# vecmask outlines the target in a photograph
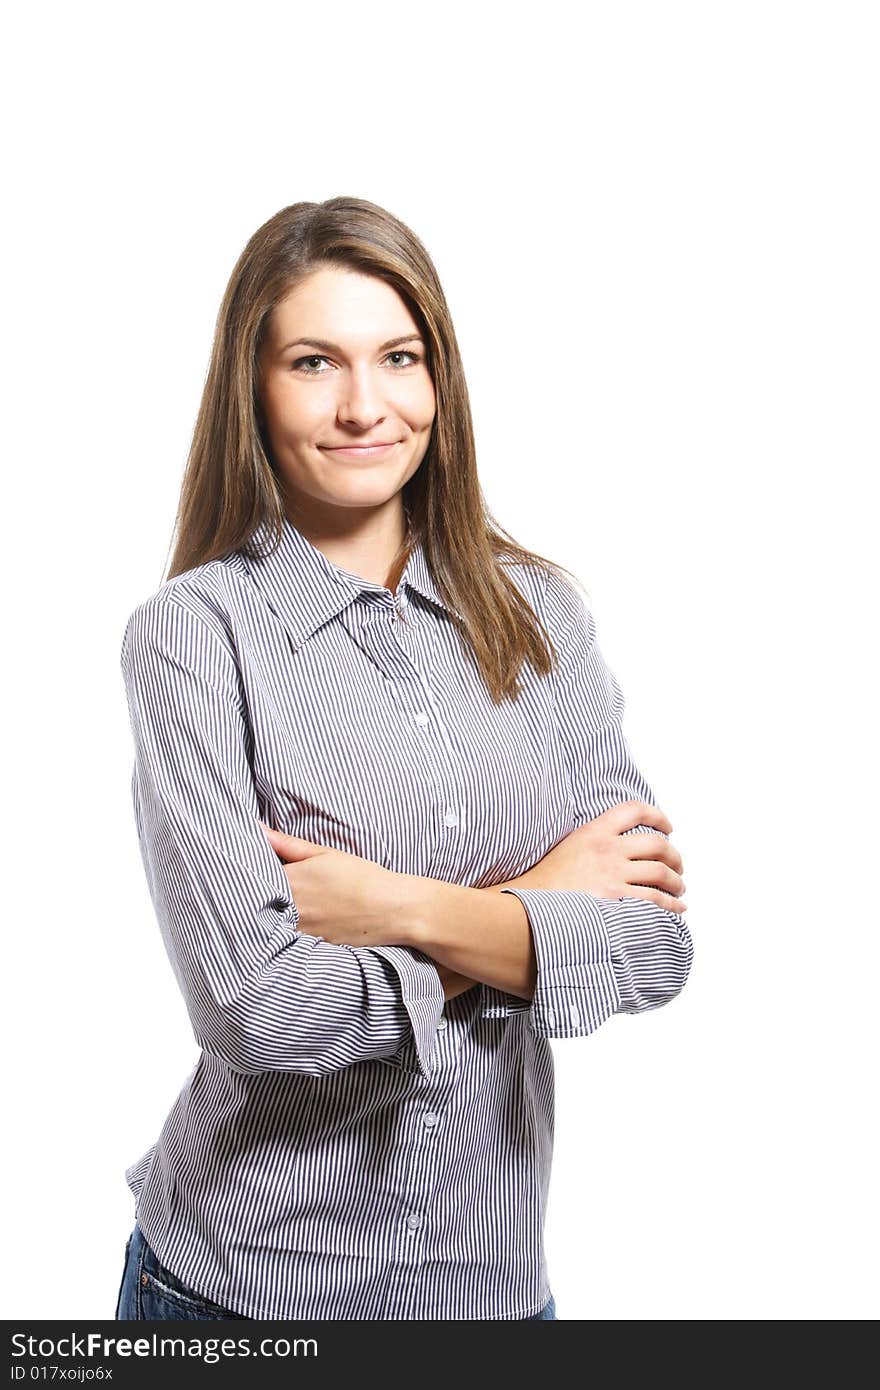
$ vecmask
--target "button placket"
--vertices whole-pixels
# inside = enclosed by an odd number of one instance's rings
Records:
[[[410,605],[405,597],[394,598],[387,590],[380,605],[391,610],[392,620],[368,625],[367,636],[374,660],[380,665],[387,683],[394,688],[402,718],[411,720],[416,732],[415,739],[434,788],[437,837],[432,856],[432,872],[451,881],[459,870],[462,819],[455,750],[436,706],[430,683],[409,650],[411,644],[400,640],[402,633],[397,631],[398,610],[408,611]]]
[[[443,842],[441,849],[443,856],[438,868],[443,876],[454,875],[458,859],[460,837],[449,833],[462,830],[462,813],[458,803],[459,789],[455,783],[455,751],[441,717],[436,709],[431,689],[426,679],[420,674],[420,681],[426,697],[427,708],[418,711],[413,717],[417,726],[433,737],[439,735],[446,757],[436,756],[438,790],[443,794],[442,810]]]

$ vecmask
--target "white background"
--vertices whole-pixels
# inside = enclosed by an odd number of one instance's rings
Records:
[[[627,697],[626,733],[682,851],[696,961],[685,993],[658,1013],[613,1019],[588,1040],[556,1041],[557,1132],[546,1246],[559,1319],[832,1319],[876,1317],[877,684],[876,495],[878,456],[878,9],[855,2],[358,5],[42,5],[7,19],[2,94],[5,133],[4,446],[5,1041],[3,1317],[112,1318],[134,1206],[122,1172],[152,1144],[198,1053],[149,903],[130,804],[131,738],[117,657],[127,614],[163,581],[177,497],[221,295],[244,242],[279,207],[346,193],[382,204],[414,228],[435,261],[452,310],[472,395],[481,477],[494,516],[524,544],[572,567],[591,596],[602,648]]]

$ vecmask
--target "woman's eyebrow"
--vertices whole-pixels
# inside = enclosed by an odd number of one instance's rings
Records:
[[[293,347],[302,345],[318,348],[325,351],[340,352],[344,351],[340,346],[326,340],[311,338],[300,338],[286,344],[280,351],[284,352]],[[384,351],[405,343],[418,341],[424,343],[419,334],[409,334],[391,339],[380,345],[379,352]]]

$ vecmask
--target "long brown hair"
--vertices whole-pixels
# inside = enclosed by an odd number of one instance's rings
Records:
[[[399,293],[416,320],[427,345],[427,363],[435,389],[436,410],[429,447],[417,471],[402,488],[411,542],[420,538],[440,594],[462,615],[463,627],[488,690],[496,702],[519,693],[517,679],[523,660],[529,660],[538,674],[547,676],[558,654],[545,627],[498,561],[499,556],[557,571],[565,568],[520,546],[491,516],[480,486],[469,397],[451,316],[433,263],[415,233],[387,211],[366,200],[339,196],[320,203],[299,202],[278,211],[250,237],[233,270],[218,313],[210,362],[181,489],[175,527],[176,537],[167,579],[246,546],[258,525],[268,523],[273,548],[283,532],[285,510],[260,407],[258,357],[273,307],[318,267],[338,266],[383,279]]]

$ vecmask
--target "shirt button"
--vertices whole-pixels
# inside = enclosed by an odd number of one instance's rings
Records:
[[[444,814],[444,824],[448,827],[456,827],[459,823],[459,815],[453,811],[449,810]]]
[[[416,1229],[420,1227],[422,1223],[422,1218],[420,1214],[414,1212],[407,1215],[406,1222],[410,1229]]]
[[[414,721],[418,726],[423,727],[429,723],[430,716],[422,710],[414,715]]]
[[[580,1024],[580,1014],[578,1008],[574,1005],[570,1005],[570,1017],[572,1024],[576,1026]]]
[[[547,1008],[547,1017],[548,1023],[551,1027],[555,1026],[556,1021],[556,1017],[555,1012],[552,1008]]]
[[[434,1126],[438,1123],[439,1117],[435,1112],[426,1112],[422,1117],[425,1125],[432,1128]]]
[[[447,1024],[447,1020],[445,1016],[441,1016],[438,1020],[436,1025],[438,1029],[442,1029],[446,1028]]]

